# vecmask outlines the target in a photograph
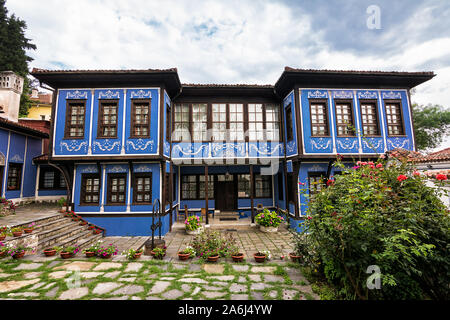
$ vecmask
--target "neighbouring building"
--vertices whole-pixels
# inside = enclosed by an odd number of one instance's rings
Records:
[[[10,71],[5,72],[0,72],[0,105],[1,109],[0,114],[0,195],[14,201],[15,203],[32,200],[51,200],[67,194],[65,184],[63,190],[55,190],[49,188],[43,191],[39,183],[41,178],[39,172],[41,167],[32,160],[40,156],[48,150],[49,126],[49,122],[43,123],[36,123],[32,120],[22,120],[18,118],[19,112],[20,98],[23,88],[23,78]],[[60,172],[58,168],[51,167],[51,171],[56,172]],[[40,197],[42,193],[46,193],[44,197]]]
[[[291,226],[296,229],[305,216],[306,199],[301,193],[299,183],[304,184],[311,196],[324,186],[323,180],[337,173],[331,165],[339,153],[348,166],[360,159],[375,159],[389,150],[400,148],[415,150],[411,113],[410,89],[434,77],[433,72],[398,72],[307,70],[286,67],[275,85],[224,84],[181,84],[176,69],[154,70],[53,70],[33,69],[32,76],[55,90],[52,105],[49,152],[38,160],[40,164],[51,163],[58,166],[68,182],[68,198],[75,212],[89,221],[106,229],[107,235],[149,235],[154,200],[159,198],[162,209],[162,234],[169,232],[179,212],[187,208],[190,212],[238,213],[253,223],[257,207],[279,208],[289,215]],[[205,214],[207,225],[211,218]]]
[[[46,120],[50,120],[51,113],[52,99],[52,94],[50,93],[39,92],[37,88],[33,88],[29,97],[31,101],[31,105],[28,111],[27,119],[42,120],[42,121]]]

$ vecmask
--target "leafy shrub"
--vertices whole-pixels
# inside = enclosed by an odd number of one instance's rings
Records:
[[[281,224],[280,223],[284,221],[283,217],[278,215],[275,211],[270,212],[267,208],[264,208],[263,212],[259,213],[255,218],[256,223],[262,226],[269,227],[277,227]]]
[[[297,238],[298,242],[307,242],[311,250],[304,250],[305,243],[297,245],[298,250],[307,253],[307,265],[325,277],[329,283],[339,288],[341,297],[353,299],[449,299],[449,290],[450,260],[448,255],[450,244],[450,227],[448,210],[439,199],[440,190],[426,186],[427,177],[419,173],[409,164],[397,162],[387,164],[383,159],[376,162],[359,162],[351,169],[346,169],[338,158],[335,166],[342,168],[343,174],[328,181],[328,187],[313,196],[308,205],[308,216],[304,223],[303,237]],[[379,266],[381,274],[381,288],[369,290],[366,283],[370,274],[366,273],[367,268],[372,265]]]
[[[12,214],[15,214],[15,207],[16,209],[14,202],[3,197],[0,197],[0,216],[4,216]]]
[[[236,241],[233,237],[231,233],[227,233],[224,235],[217,231],[212,231],[208,230],[202,232],[194,237],[190,244],[194,249],[198,257],[206,259],[208,255],[212,252],[216,252],[222,257],[230,256],[232,252],[231,252],[236,245]]]

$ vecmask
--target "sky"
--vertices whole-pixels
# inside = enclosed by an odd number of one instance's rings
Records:
[[[450,109],[450,0],[332,0],[300,1],[290,0],[270,1],[256,0],[190,1],[152,0],[6,0],[8,12],[26,21],[28,27],[26,34],[38,48],[27,53],[34,59],[29,68],[56,69],[162,69],[176,67],[182,83],[232,83],[275,84],[286,66],[305,69],[407,71],[432,71],[437,74],[433,79],[416,87],[411,101],[420,104],[440,104]],[[441,147],[450,147],[450,137]]]

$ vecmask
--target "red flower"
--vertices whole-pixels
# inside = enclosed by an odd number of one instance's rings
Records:
[[[310,220],[313,218],[311,216],[307,216],[307,219]]]
[[[398,181],[401,182],[407,179],[408,178],[404,175],[399,175],[397,178]]]
[[[440,181],[447,180],[447,176],[444,174],[437,174],[436,177],[436,179]]]
[[[330,179],[328,180],[327,181],[327,186],[329,186],[333,184],[334,182],[335,181]]]
[[[420,172],[416,171],[415,172],[414,170],[413,175],[418,177],[419,175],[420,177]]]
[[[379,162],[376,166],[376,168],[381,168],[383,165],[380,163]]]

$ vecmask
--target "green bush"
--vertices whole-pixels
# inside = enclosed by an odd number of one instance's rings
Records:
[[[359,162],[352,169],[348,169],[338,160],[334,165],[342,168],[342,174],[326,182],[328,187],[312,197],[308,204],[308,216],[304,223],[304,237],[298,237],[295,241],[307,241],[309,246],[307,262],[312,269],[325,277],[328,282],[338,288],[341,296],[348,299],[449,299],[450,260],[448,252],[450,244],[450,227],[448,210],[439,199],[440,189],[425,186],[425,181],[430,178],[420,174],[409,164],[396,161],[387,165],[385,161],[371,162]],[[366,285],[369,274],[367,268],[373,265],[378,266],[381,274],[381,288],[369,290]],[[447,181],[435,181],[440,184]]]

